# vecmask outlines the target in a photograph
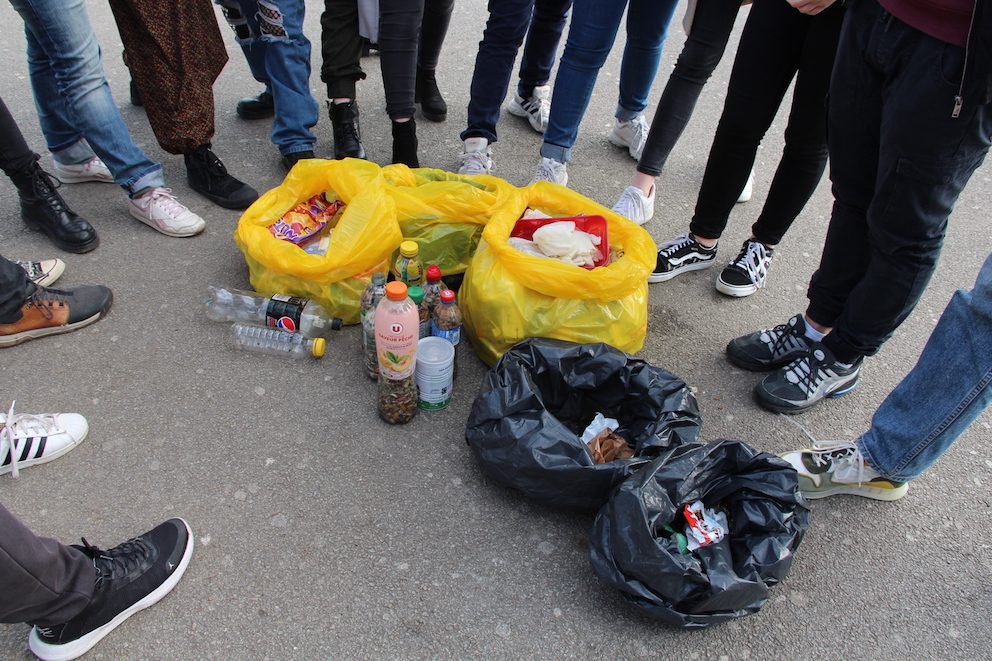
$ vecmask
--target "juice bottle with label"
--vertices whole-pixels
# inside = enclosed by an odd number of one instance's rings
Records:
[[[400,255],[394,265],[393,272],[395,279],[402,282],[408,286],[419,285],[423,282],[423,270],[419,255],[419,246],[416,241],[406,240],[401,243],[400,248]]]
[[[411,421],[417,410],[417,391],[414,373],[417,347],[419,339],[419,314],[417,306],[409,299],[407,286],[401,282],[395,281],[386,285],[386,297],[375,307],[375,342],[379,366],[378,407],[380,417],[391,424],[404,423]]]

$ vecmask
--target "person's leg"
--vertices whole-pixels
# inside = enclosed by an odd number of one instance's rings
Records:
[[[621,65],[618,103],[615,116],[620,122],[629,121],[642,114],[647,105],[648,95],[657,73],[666,34],[677,4],[677,0],[629,0],[626,25],[627,38]]]
[[[28,294],[29,284],[26,272],[14,262],[0,256],[0,324],[11,323],[20,318],[20,310]]]
[[[739,12],[740,4],[739,0],[699,0],[690,32],[662,94],[637,168],[638,172],[654,177],[659,176],[671,152],[687,125],[703,88],[722,57]],[[649,190],[642,190],[646,195]]]
[[[366,154],[361,142],[358,105],[356,99],[356,82],[366,77],[360,66],[362,42],[359,32],[359,15],[357,0],[325,0],[321,21],[321,47],[322,57],[321,78],[327,86],[328,110],[332,123],[334,146],[334,158],[339,159],[350,157],[365,158]]]
[[[417,75],[417,57],[420,25],[423,17],[424,0],[379,0],[379,39],[380,63],[386,99],[386,111],[391,120],[393,144],[391,163],[402,163],[412,167],[419,167],[416,123],[413,117]]]
[[[102,67],[99,48],[86,14],[84,0],[10,0],[26,24],[30,72],[43,131],[54,159],[67,164],[83,162],[96,153],[112,172],[115,180],[133,197],[140,192],[165,185],[160,165],[151,161],[133,142],[110,92]],[[79,131],[71,135],[70,129]]]
[[[0,623],[32,622],[45,626],[69,621],[83,610],[93,597],[96,575],[92,561],[80,551],[51,539],[36,536],[4,507],[0,504],[0,594],[6,595],[0,602]]]
[[[799,63],[792,105],[785,134],[785,147],[762,210],[752,228],[753,237],[769,248],[777,245],[806,204],[820,182],[827,160],[826,127],[826,112],[827,96],[844,10],[842,5],[836,3],[810,19]]]
[[[525,99],[530,98],[535,87],[542,87],[549,83],[562,32],[566,25],[572,0],[534,0],[533,5],[533,12],[526,38],[519,73],[517,92],[520,97]]]
[[[500,114],[500,106],[506,94],[517,53],[528,27],[535,10],[535,0],[489,0],[489,16],[476,59],[470,89],[467,127],[461,134],[461,139],[484,138],[489,144],[497,141],[496,127]]]
[[[576,0],[573,4],[569,32],[554,86],[550,116],[541,151],[541,157],[565,164],[571,159],[572,150],[578,135],[579,125],[589,104],[598,74],[615,41],[620,22],[627,4],[626,0]]]
[[[27,144],[23,135],[2,99],[0,97],[0,168],[8,177],[12,177],[15,173],[31,168],[38,160],[38,156]]]
[[[435,71],[439,60],[441,50],[449,25],[454,5],[454,0],[425,0],[420,35],[417,67],[424,71]]]
[[[876,353],[914,308],[935,269],[950,213],[957,198],[987,153],[992,135],[992,104],[987,104],[976,80],[965,91],[965,102],[958,117],[951,116],[965,60],[965,51],[923,34],[878,9],[889,23],[884,31],[876,24],[878,50],[868,51],[873,63],[883,74],[878,167],[872,200],[867,210],[866,242],[871,254],[862,278],[853,286],[824,344],[845,364]]]
[[[903,482],[915,479],[937,461],[959,436],[992,401],[992,256],[988,256],[979,274],[974,289],[968,293],[962,290],[955,293],[926,344],[916,365],[879,406],[868,431],[856,441],[868,464],[887,479]]]
[[[704,245],[714,246],[725,228],[729,216],[752,168],[757,148],[772,122],[798,67],[811,18],[792,8],[785,0],[765,0],[753,5],[743,32],[728,87],[727,97],[710,152],[689,231]]]

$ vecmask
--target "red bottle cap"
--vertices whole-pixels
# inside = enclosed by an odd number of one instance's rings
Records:
[[[387,284],[385,289],[387,298],[394,301],[401,301],[406,299],[408,294],[408,289],[405,283],[398,281],[394,281]]]
[[[426,275],[428,282],[437,282],[441,280],[442,276],[442,271],[438,266],[434,265],[429,265],[426,271]]]
[[[440,293],[440,299],[442,303],[454,303],[456,298],[455,292],[451,290],[445,290]]]

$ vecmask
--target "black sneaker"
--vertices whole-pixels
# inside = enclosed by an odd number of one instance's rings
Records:
[[[752,294],[765,285],[768,270],[774,251],[755,239],[748,239],[744,243],[738,256],[727,266],[723,270],[716,283],[716,290],[728,296],[739,297],[744,297]]]
[[[750,371],[763,371],[777,368],[788,364],[807,353],[811,342],[805,335],[806,325],[802,314],[797,314],[786,323],[733,339],[728,344],[726,350],[730,362],[737,366]]]
[[[699,270],[709,267],[714,261],[717,253],[717,246],[707,248],[694,239],[691,233],[686,233],[679,236],[659,247],[656,266],[652,274],[648,278],[648,283],[654,283],[667,281],[684,272]]]
[[[250,120],[266,119],[274,116],[275,112],[273,96],[268,91],[264,90],[254,97],[247,97],[240,100],[236,106],[236,113],[241,119]]]
[[[316,158],[313,150],[307,150],[305,151],[293,152],[282,156],[281,161],[282,165],[287,172],[291,170],[298,161]]]
[[[229,174],[224,164],[210,148],[210,145],[202,145],[193,151],[183,156],[187,170],[187,179],[191,188],[223,208],[240,210],[248,208],[258,197],[257,191]]]
[[[187,568],[194,547],[194,536],[185,520],[174,518],[146,533],[107,551],[93,547],[84,538],[82,546],[73,546],[91,558],[96,572],[96,584],[92,600],[76,617],[63,624],[48,626],[34,625],[29,638],[30,650],[41,659],[62,661],[76,658],[84,654],[109,633],[136,612],[155,604],[174,588]]]
[[[828,348],[820,343],[812,343],[805,356],[801,357],[767,377],[755,387],[755,396],[759,404],[771,411],[789,414],[799,413],[810,408],[823,399],[838,397],[848,393],[856,387],[862,363],[862,359],[847,367],[841,366]]]

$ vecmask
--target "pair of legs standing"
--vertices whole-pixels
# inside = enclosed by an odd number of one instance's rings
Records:
[[[465,143],[459,172],[463,174],[489,174],[492,169],[491,145],[497,141],[496,126],[500,116],[500,107],[505,97],[517,54],[526,37],[516,90],[509,107],[511,114],[525,117],[536,131],[543,134],[547,127],[550,110],[550,76],[561,35],[573,0],[490,0],[488,21],[478,51],[471,84],[467,126],[460,136]]]
[[[419,168],[418,146],[414,116],[418,99],[426,117],[438,121],[445,120],[447,109],[437,87],[434,72],[453,7],[453,0],[381,0],[378,4],[377,20],[380,61],[386,100],[386,111],[391,120],[393,143],[392,162]],[[361,68],[360,2],[356,0],[325,0],[325,9],[322,15],[322,80],[327,84],[328,108],[333,126],[336,158],[366,157],[359,130],[356,83],[366,77]]]
[[[11,0],[11,4],[24,20],[30,77],[42,130],[56,165],[56,174],[71,181],[114,181],[127,191],[130,198],[129,210],[135,218],[161,232],[171,236],[190,236],[200,232],[206,227],[202,219],[177,202],[164,185],[161,165],[153,162],[134,144],[113,99],[103,71],[99,47],[86,13],[84,0]]]
[[[819,268],[810,281],[808,310],[783,325],[736,339],[727,347],[730,360],[751,369],[777,369],[756,386],[757,400],[768,409],[790,412],[805,410],[827,397],[835,397],[855,388],[864,357],[874,355],[914,308],[935,269],[952,206],[988,151],[992,134],[992,104],[987,102],[987,81],[977,76],[965,77],[965,49],[916,30],[871,0],[854,3],[845,20],[831,83],[828,122],[834,205]]]
[[[627,13],[627,39],[620,73],[619,98],[615,116],[617,122],[610,135],[610,142],[627,149],[635,159],[639,158],[648,132],[643,112],[647,105],[647,98],[657,72],[666,33],[676,6],[677,1],[625,0],[574,0],[569,32],[555,83],[549,119],[535,179],[549,180],[563,185],[567,184],[567,163],[571,158],[581,121],[589,104],[598,74],[613,46],[625,8]]]
[[[795,85],[785,138],[785,147],[763,207],[739,255],[722,271],[716,289],[730,296],[747,296],[763,286],[774,249],[806,204],[821,179],[827,160],[826,125],[826,98],[844,12],[844,8],[836,3],[814,17],[801,13],[784,0],[764,0],[752,6],[740,43],[728,87],[727,98],[712,144],[689,232],[662,246],[651,282],[664,282],[684,272],[706,268],[715,262],[718,242],[751,171],[758,148],[795,77]],[[638,170],[647,174],[659,172],[667,154],[653,144]],[[725,14],[719,27],[725,30],[733,26],[729,15],[737,9],[725,4],[718,8]]]

